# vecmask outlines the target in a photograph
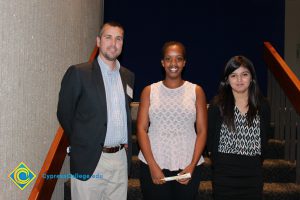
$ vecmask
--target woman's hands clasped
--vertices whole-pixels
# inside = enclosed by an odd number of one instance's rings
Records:
[[[179,175],[184,175],[182,174],[190,173],[192,177],[193,172],[195,168],[195,165],[191,164],[188,165],[188,166],[179,173]],[[191,179],[192,178],[184,178],[186,179],[181,179],[177,180],[178,182],[182,184],[187,185]]]
[[[165,176],[164,175],[161,169],[158,165],[152,165],[154,166],[149,166],[152,179],[153,183],[156,184],[163,184],[166,182],[163,180]]]

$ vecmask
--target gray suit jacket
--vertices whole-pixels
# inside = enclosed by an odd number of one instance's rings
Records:
[[[107,110],[105,89],[100,67],[96,59],[91,63],[85,63],[69,67],[63,78],[59,95],[57,114],[58,119],[65,133],[68,136],[71,148],[70,157],[71,174],[92,175],[100,158],[106,135],[107,125]],[[127,94],[126,89],[127,85],[132,88],[134,84],[134,74],[124,67],[120,67],[120,74],[126,99],[127,124],[128,130],[128,149],[127,153],[128,163],[128,170],[129,170],[131,158],[132,144],[131,132],[132,128],[130,110],[129,106],[132,99]],[[78,178],[84,180],[88,180],[90,177],[84,178]]]

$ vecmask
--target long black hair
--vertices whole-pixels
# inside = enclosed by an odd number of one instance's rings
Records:
[[[230,74],[241,66],[246,68],[250,71],[252,79],[249,86],[248,93],[248,111],[246,116],[248,125],[251,126],[253,123],[253,121],[257,114],[260,107],[260,103],[262,98],[263,98],[261,93],[257,82],[257,78],[253,63],[249,59],[245,57],[240,55],[241,56],[235,56],[230,59],[225,66],[223,76],[219,86],[219,90],[218,95],[213,98],[212,103],[213,105],[217,105],[219,108],[224,121],[230,131],[235,130],[234,117],[234,113],[235,101],[230,84],[228,82],[228,78]]]

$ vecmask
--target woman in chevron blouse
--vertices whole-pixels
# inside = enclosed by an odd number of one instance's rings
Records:
[[[243,56],[235,56],[228,61],[225,67],[223,77],[219,87],[219,93],[214,97],[208,110],[208,150],[210,154],[212,162],[213,184],[213,194],[215,200],[257,200],[262,199],[263,184],[262,165],[266,144],[266,135],[269,129],[270,119],[270,109],[268,103],[261,94],[257,83],[257,79],[254,67],[251,61]]]

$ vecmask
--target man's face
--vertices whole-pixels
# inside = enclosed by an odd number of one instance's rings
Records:
[[[123,43],[123,37],[124,33],[122,29],[118,27],[113,27],[109,25],[105,25],[103,28],[102,35],[97,37],[97,45],[99,48],[99,54],[102,59],[109,61],[115,61],[120,54],[121,54]]]

